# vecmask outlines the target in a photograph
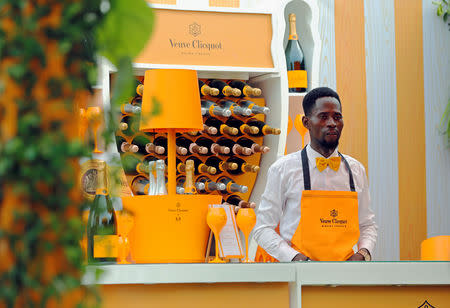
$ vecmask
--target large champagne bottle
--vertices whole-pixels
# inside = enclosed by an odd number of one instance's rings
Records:
[[[281,132],[282,131],[278,128],[273,128],[268,125],[262,121],[255,119],[251,119],[247,121],[247,124],[252,127],[256,127],[260,130],[259,131],[256,135],[257,136],[262,136],[270,134],[277,135],[279,135]]]
[[[232,101],[226,99],[222,99],[217,101],[217,104],[221,106],[222,108],[230,110],[231,114],[234,116],[249,116],[253,113],[252,112],[249,108],[239,106],[239,105]]]
[[[209,127],[213,127],[217,129],[217,135],[221,135],[226,134],[230,136],[234,136],[238,134],[239,132],[238,128],[230,127],[218,119],[211,117],[210,117],[205,120],[205,124],[209,126]]]
[[[240,100],[238,103],[240,106],[245,107],[250,109],[253,114],[263,114],[267,115],[269,113],[270,109],[267,107],[262,107],[257,105],[253,102],[248,100]]]
[[[217,88],[213,88],[209,86],[199,79],[198,81],[200,96],[202,97],[207,95],[212,96],[216,96],[219,94],[219,90]]]
[[[239,97],[241,94],[241,90],[234,88],[230,86],[225,82],[224,81],[215,79],[216,80],[208,80],[207,82],[210,87],[217,88],[220,92],[218,96],[221,97],[228,96],[232,96]]]
[[[297,93],[300,92],[305,92],[307,87],[307,73],[305,69],[304,54],[300,45],[298,41],[298,37],[296,29],[296,18],[295,14],[289,14],[289,29],[290,29],[288,42],[285,51],[286,63],[287,67],[288,81],[289,92]]]
[[[117,220],[113,205],[108,193],[106,178],[106,162],[100,162],[97,171],[98,178],[97,183],[96,195],[91,207],[88,219],[87,233],[88,241],[88,263],[115,262],[116,258],[111,255],[112,248],[117,234]]]
[[[201,102],[201,106],[202,116],[211,116],[215,117],[216,116],[227,117],[231,116],[232,112],[229,110],[221,107],[209,100],[202,99]]]

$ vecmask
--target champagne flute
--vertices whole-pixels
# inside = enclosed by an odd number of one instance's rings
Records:
[[[255,261],[251,261],[248,257],[248,242],[249,236],[252,230],[256,223],[256,216],[253,208],[241,208],[238,212],[236,219],[237,224],[240,229],[244,234],[245,238],[245,242],[246,254],[245,259],[241,262],[248,263],[252,263]]]
[[[101,124],[101,111],[100,107],[88,107],[87,110],[86,115],[87,117],[91,122],[93,126],[94,139],[94,143],[95,145],[93,153],[104,153],[98,149],[98,142],[97,138],[99,129]]]
[[[220,208],[210,207],[207,214],[207,223],[211,230],[213,231],[215,239],[215,250],[216,256],[214,260],[208,262],[211,263],[225,263],[218,255],[219,246],[218,245],[220,232],[225,225],[227,220],[227,216],[224,208]]]
[[[298,131],[302,138],[302,146],[301,148],[305,147],[304,146],[306,134],[308,131],[308,129],[303,125],[302,118],[305,115],[301,114],[299,114],[295,117],[294,121],[294,125],[297,131]]]
[[[130,250],[130,245],[128,236],[134,224],[134,217],[132,213],[125,210],[115,212],[119,215],[117,215],[118,225],[117,223],[119,240],[118,241],[118,264],[131,264],[126,259],[129,254]]]

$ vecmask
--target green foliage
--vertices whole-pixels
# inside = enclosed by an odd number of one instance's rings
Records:
[[[450,15],[450,10],[449,1],[447,0],[441,0],[439,1],[435,1],[431,2],[436,5],[437,5],[437,16],[442,17],[443,21],[446,22],[448,21],[449,13]],[[450,22],[448,25],[450,26]],[[450,31],[450,28],[449,29]]]
[[[440,126],[441,129],[443,134],[447,136],[447,141],[446,139],[447,144],[447,148],[448,146],[450,149],[450,98],[449,100],[443,115],[441,119]]]
[[[77,102],[77,92],[91,90],[96,81],[96,61],[99,51],[119,68],[119,77],[114,89],[114,100],[118,102],[130,96],[133,86],[131,61],[143,47],[151,31],[153,16],[145,0],[122,1],[118,0],[48,0],[41,1],[21,0],[2,0],[0,4],[1,19],[0,38],[0,106],[17,106],[17,135],[7,140],[0,140],[0,217],[0,247],[0,255],[2,259],[0,267],[0,307],[46,307],[51,301],[58,300],[73,290],[83,290],[84,297],[99,298],[96,292],[92,293],[90,286],[81,287],[81,280],[85,267],[79,243],[84,229],[81,219],[81,210],[86,206],[73,193],[78,176],[72,166],[81,157],[90,155],[88,149],[78,140],[69,135],[73,119],[72,113]],[[19,196],[10,212],[4,198],[11,192]],[[12,223],[5,223],[7,215],[11,215]],[[79,303],[78,307],[86,307],[87,303]],[[113,126],[104,135],[111,135]],[[14,91],[19,86],[20,94]]]

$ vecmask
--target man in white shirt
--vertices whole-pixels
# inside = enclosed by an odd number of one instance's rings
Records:
[[[253,236],[260,246],[272,257],[282,262],[311,260],[350,261],[369,261],[376,242],[377,229],[370,203],[369,189],[366,173],[362,164],[350,156],[340,154],[337,148],[343,125],[342,108],[338,94],[331,89],[323,87],[314,89],[307,94],[303,101],[304,116],[302,120],[303,124],[309,131],[311,142],[302,150],[285,156],[279,159],[269,168],[265,192],[257,211],[257,220]],[[355,254],[352,248],[357,242],[358,250]],[[279,225],[279,233],[275,230]]]

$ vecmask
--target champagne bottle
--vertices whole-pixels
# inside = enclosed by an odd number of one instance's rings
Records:
[[[237,213],[240,208],[255,208],[256,206],[257,205],[253,202],[248,202],[243,200],[243,199],[236,195],[231,195],[226,198],[226,202],[235,206],[235,212]]]
[[[198,192],[203,194],[226,189],[226,185],[222,183],[218,183],[214,182],[207,177],[206,176],[202,176],[197,179],[196,186]]]
[[[289,14],[289,37],[285,52],[287,70],[288,78],[288,82],[289,92],[294,93],[305,92],[307,87],[307,73],[305,69],[304,54],[298,40],[298,36],[296,30],[296,14]]]
[[[220,91],[216,88],[214,88],[210,87],[201,80],[199,78],[198,82],[200,95],[202,97],[207,95],[212,96],[218,96]]]
[[[213,127],[217,129],[217,135],[221,135],[226,134],[230,136],[233,136],[238,135],[239,131],[237,128],[231,127],[228,126],[218,119],[211,117],[206,119],[205,124],[211,127]]]
[[[144,89],[144,85],[141,83],[139,83],[136,88],[136,93],[140,96],[144,95],[143,94]]]
[[[235,170],[237,170],[238,166],[236,163],[230,162],[226,162],[215,156],[211,156],[206,160],[205,164],[212,167],[216,168],[218,174],[219,174],[224,171]]]
[[[257,106],[254,102],[247,100],[240,100],[238,103],[240,106],[245,107],[250,109],[253,114],[263,114],[267,115],[270,111],[271,110],[267,107],[262,107],[258,105]]]
[[[151,138],[148,136],[144,134],[138,134],[137,136],[136,134],[132,140],[132,144],[136,147],[138,148],[139,153],[146,155],[153,152],[148,152],[146,148],[147,144],[151,143]]]
[[[134,195],[147,195],[149,183],[149,180],[145,177],[141,175],[139,175],[132,180],[131,187],[132,191]]]
[[[207,83],[210,87],[217,88],[220,92],[218,96],[221,97],[228,96],[232,96],[239,97],[241,94],[241,90],[234,88],[230,87],[227,83],[221,80],[213,79],[212,80],[208,80]]]
[[[139,131],[139,118],[135,116],[124,116],[119,124],[119,130],[121,130],[122,134],[123,134],[127,136],[131,136],[135,134]]]
[[[251,119],[247,121],[247,124],[253,127],[257,127],[259,129],[259,133],[256,134],[256,136],[262,136],[270,134],[277,135],[281,134],[281,130],[277,128],[273,128],[268,125],[267,125],[262,121],[255,119]]]
[[[242,145],[240,146],[246,147],[251,149],[252,153],[266,153],[270,151],[270,148],[266,146],[257,144],[252,140],[245,137],[242,137],[237,140],[237,144]]]
[[[119,152],[123,153],[127,152],[131,152],[134,153],[138,152],[139,148],[135,145],[128,143],[124,138],[120,136],[116,136],[116,142]]]
[[[141,107],[128,103],[126,104],[122,104],[121,106],[121,110],[122,114],[130,114],[134,115],[142,113],[141,112]]]
[[[247,163],[242,159],[238,157],[232,157],[227,160],[227,162],[234,163],[236,163],[238,166],[239,167],[235,170],[229,170],[228,172],[231,174],[235,175],[244,173],[249,172],[257,173],[261,167]]]
[[[176,143],[177,147],[184,148],[191,153],[194,154],[206,155],[208,152],[208,148],[201,146],[194,142],[184,137],[177,137],[176,139]]]
[[[259,128],[255,126],[252,126],[248,124],[246,124],[242,121],[235,118],[229,118],[226,122],[227,125],[231,127],[237,128],[239,132],[237,136],[240,136],[244,134],[251,135],[257,135],[259,132]]]
[[[134,175],[138,173],[136,169],[137,165],[141,162],[141,159],[137,156],[130,153],[131,154],[127,154],[121,155],[121,158],[122,164],[125,174],[132,175]]]
[[[226,186],[225,189],[221,190],[220,192],[224,194],[235,193],[237,192],[242,193],[247,193],[248,191],[248,187],[244,185],[240,185],[236,183],[231,179],[225,176],[220,178],[216,181],[219,183],[223,183]]]
[[[241,146],[242,145],[238,144],[232,140],[224,137],[217,139],[217,143],[222,146],[226,146],[230,148],[231,150],[230,155],[234,154],[237,155],[243,155],[247,156],[252,154],[252,150],[250,148]]]
[[[176,188],[176,193],[179,194],[185,194],[185,190],[184,185],[186,178],[186,176],[182,175],[177,177]]]
[[[249,108],[239,106],[239,105],[232,101],[224,99],[217,101],[217,104],[221,106],[222,108],[230,110],[232,115],[237,116],[249,116],[253,113],[252,112]]]
[[[227,117],[231,116],[232,112],[230,110],[222,108],[213,102],[209,100],[202,99],[201,102],[201,106],[202,116],[211,116],[215,117],[216,116]]]
[[[192,156],[188,158],[188,160],[192,160],[194,163],[194,169],[195,174],[201,174],[208,173],[212,175],[216,174],[217,170],[215,167],[209,166],[204,163],[199,159],[196,157]],[[177,171],[180,173],[185,173],[186,171],[186,165],[180,161],[179,161],[177,165]]]
[[[194,185],[194,171],[195,167],[194,165],[194,161],[190,159],[189,159],[187,160],[186,161],[186,179],[184,185],[185,194],[196,194],[196,189]]]
[[[199,137],[196,141],[197,144],[204,147],[208,149],[208,152],[204,154],[207,155],[217,155],[222,154],[226,155],[230,153],[230,148],[225,146],[222,146],[212,141],[211,139],[203,137]]]
[[[254,97],[260,96],[262,93],[261,89],[252,87],[246,83],[240,80],[230,80],[229,82],[228,80],[228,85],[241,91],[241,97],[245,97],[243,96],[249,97],[253,96]]]
[[[147,191],[147,195],[157,195],[157,185],[156,180],[153,174],[153,173],[155,169],[156,161],[158,160],[152,160],[146,165],[143,166],[147,167],[146,172],[147,173],[149,178],[149,182]]]
[[[141,108],[142,102],[142,97],[140,96],[136,96],[131,100],[130,104],[136,107],[137,107]],[[142,112],[141,111],[140,109],[138,113]]]
[[[165,164],[164,160],[158,160],[155,162],[156,176],[156,195],[167,195],[167,190],[165,180]]]
[[[103,263],[114,262],[116,261],[116,257],[101,255],[100,247],[98,246],[101,241],[109,238],[113,243],[113,239],[117,234],[117,220],[113,205],[108,192],[106,174],[106,162],[100,162],[97,171],[98,181],[97,179],[97,185],[96,194],[89,213],[87,229],[88,247],[88,263]]]

